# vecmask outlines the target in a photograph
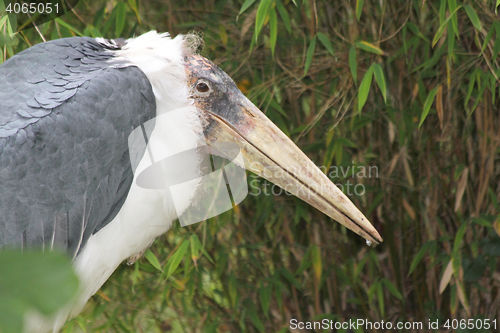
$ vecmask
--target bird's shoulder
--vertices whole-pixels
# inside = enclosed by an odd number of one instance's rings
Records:
[[[89,81],[103,74],[109,77],[119,75],[119,73],[110,73],[109,60],[113,58],[112,50],[108,49],[94,39],[86,37],[75,37],[62,39],[38,44],[13,56],[0,66],[0,137],[8,137],[27,125],[37,122],[41,118],[48,115],[77,93],[84,93]]]

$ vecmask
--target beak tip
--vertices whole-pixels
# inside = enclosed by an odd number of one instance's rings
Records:
[[[369,246],[372,244],[378,245],[383,242],[383,240],[379,233],[373,228],[374,229],[369,231],[371,232],[360,231],[359,234],[361,237],[365,238],[366,241],[368,246]]]
[[[375,245],[378,245],[383,242],[383,241],[382,237],[378,234],[379,233],[375,231],[375,234],[372,234],[371,237],[372,238],[371,242],[375,243]]]

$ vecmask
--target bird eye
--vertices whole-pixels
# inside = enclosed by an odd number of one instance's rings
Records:
[[[193,97],[205,97],[209,96],[212,92],[213,88],[212,82],[208,80],[200,78],[194,85],[191,91]]]
[[[201,93],[205,93],[209,91],[210,88],[209,87],[205,82],[198,82],[196,86],[197,91]]]

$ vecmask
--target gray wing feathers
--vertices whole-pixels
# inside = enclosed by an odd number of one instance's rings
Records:
[[[155,100],[149,81],[137,67],[110,68],[109,61],[113,55],[91,38],[71,38],[37,45],[13,57],[0,66],[0,247],[56,247],[64,249],[74,256],[84,245],[88,237],[111,221],[122,206],[133,180],[127,141],[132,130],[155,116]]]

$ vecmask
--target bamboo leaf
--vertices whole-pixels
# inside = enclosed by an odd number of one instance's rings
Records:
[[[8,18],[8,15],[4,15],[4,16],[0,18],[0,28],[4,28],[3,27],[5,23]]]
[[[455,32],[456,37],[459,37],[458,23],[458,19],[456,13],[449,16],[453,17],[451,18],[453,30],[454,34]],[[456,0],[448,0],[448,5],[450,13],[451,12],[455,12],[456,8],[457,10],[457,5]]]
[[[349,53],[349,64],[351,73],[353,77],[354,82],[357,83],[357,68],[356,49],[354,45],[352,46],[351,47]]]
[[[485,219],[481,218],[473,218],[470,220],[474,223],[484,227],[489,228],[493,227],[492,223],[489,221]],[[500,215],[498,215],[497,220],[498,221],[500,221]]]
[[[359,263],[357,266],[353,276],[353,281],[358,281],[360,275],[367,261],[368,257],[364,257]]]
[[[390,293],[397,298],[402,301],[404,301],[402,294],[398,291],[397,287],[389,280],[385,278],[383,278],[382,281],[383,284]]]
[[[475,10],[469,5],[465,5],[464,8],[470,20],[476,29],[477,30],[481,32],[482,30],[482,26],[479,18]]]
[[[170,258],[167,263],[166,268],[166,278],[170,277],[175,271],[184,257],[188,248],[189,248],[189,242],[188,240],[184,240],[182,244]]]
[[[442,36],[443,33],[446,27],[446,24],[443,24],[438,30],[436,33],[436,34],[433,39],[432,44],[433,47]]]
[[[430,245],[430,242],[426,242],[422,247],[417,253],[410,266],[410,270],[408,274],[408,276],[410,276],[420,262],[427,251]]]
[[[7,14],[8,18],[6,26],[7,28],[8,36],[12,38],[15,34],[14,31],[17,31],[17,16],[13,14]],[[9,53],[13,54],[13,52],[11,52]]]
[[[363,4],[364,6],[364,0],[357,0],[356,3],[356,17],[358,21],[359,22],[361,14],[362,14]]]
[[[497,14],[497,10],[500,4],[500,0],[498,0],[496,1],[495,10],[495,14]]]
[[[495,62],[497,58],[500,53],[500,23],[498,26],[498,29],[496,29],[496,37],[493,49],[493,56],[491,61]]]
[[[321,253],[320,248],[316,245],[312,245],[311,248],[311,258],[315,277],[318,282],[321,278],[322,270],[322,266]]]
[[[260,296],[262,309],[265,315],[267,316],[268,314],[271,300],[272,292],[272,286],[273,285],[269,284],[265,287],[261,282],[260,291]]]
[[[492,26],[485,38],[481,49],[481,53],[483,53],[487,45],[491,39],[495,30]],[[498,22],[495,22],[495,24],[498,24]],[[1,28],[1,23],[0,26]]]
[[[83,34],[78,30],[69,24],[59,18],[56,18],[53,20],[62,26],[66,28],[80,36],[83,37]]]
[[[336,140],[333,139],[334,131],[332,130],[327,133],[326,146],[326,152],[325,152],[322,165],[326,166],[326,170],[329,170],[332,163],[333,157],[335,156]],[[301,267],[305,264],[302,262]]]
[[[355,43],[356,47],[357,47],[365,51],[380,55],[386,55],[386,53],[378,47],[370,43],[365,41],[363,41]]]
[[[377,298],[379,303],[379,307],[382,317],[386,316],[385,315],[385,311],[384,296],[383,292],[382,283],[379,282],[377,285]]]
[[[311,250],[309,246],[301,261],[301,263],[299,267],[295,273],[296,276],[301,274],[312,265],[309,259],[310,250]]]
[[[314,54],[316,42],[316,35],[312,40],[307,51],[306,56],[306,60],[304,72],[304,76],[306,76],[312,62],[312,61]]]
[[[272,0],[262,0],[259,5],[257,11],[255,25],[255,41],[257,41],[259,35],[264,25],[265,20],[272,2]]]
[[[302,289],[302,287],[300,283],[295,278],[291,273],[289,270],[284,267],[283,266],[280,270],[280,273],[284,278],[298,289]]]
[[[219,37],[224,46],[228,47],[227,46],[228,40],[228,34],[225,25],[221,24],[218,27]]]
[[[467,227],[467,223],[462,223],[462,224],[458,230],[456,235],[455,238],[453,249],[453,252],[458,253],[459,251],[460,245],[462,241]]]
[[[264,326],[258,316],[255,310],[255,308],[251,307],[250,306],[248,313],[249,317],[253,324],[260,332],[264,332],[265,330]]]
[[[342,145],[336,142],[335,143],[334,147],[335,151],[334,154],[337,165],[341,165],[343,160],[343,150],[344,150]]]
[[[91,36],[95,38],[100,37],[102,37],[102,35],[95,27],[91,26],[89,28]]]
[[[460,206],[463,195],[464,194],[467,183],[469,168],[467,167],[466,166],[462,172],[462,175],[458,184],[457,187],[455,199],[455,203],[454,210],[456,213],[460,208]]]
[[[288,118],[288,116],[287,114],[279,104],[279,103],[276,102],[274,98],[273,99],[271,93],[269,93],[266,97],[266,102],[268,102],[270,107],[271,107],[280,113],[283,117]]]
[[[141,21],[140,16],[138,10],[137,1],[135,0],[128,0],[128,3],[130,7],[131,7],[135,14],[139,24],[141,24]]]
[[[377,282],[373,283],[369,289],[367,295],[368,293],[368,303],[372,303],[374,295],[376,291],[378,284]]]
[[[352,141],[348,139],[343,137],[339,137],[336,141],[338,143],[342,145],[343,146],[347,147],[354,148],[358,147],[358,145]]]
[[[369,93],[373,75],[373,63],[365,74],[362,80],[359,88],[358,97],[358,112],[361,112],[362,109],[367,100],[368,95]]]
[[[492,101],[492,105],[495,105],[496,92],[496,79],[494,75],[490,75],[490,88]]]
[[[465,309],[468,317],[470,317],[470,308],[465,289],[463,282],[464,281],[458,281],[457,286],[457,295],[462,305]]]
[[[467,106],[469,100],[472,94],[474,87],[476,79],[477,73],[478,75],[478,70],[476,69],[471,75],[471,76],[469,80],[468,90],[464,103],[465,106]]]
[[[475,95],[476,100],[472,108],[470,109],[469,114],[472,114],[478,105],[482,100],[483,95],[487,87],[487,81],[485,82],[483,81],[484,83],[476,96]]]
[[[427,38],[427,36],[426,38],[415,24],[411,22],[407,22],[406,26],[407,26],[410,31],[416,36],[422,39],[427,42],[429,42]]]
[[[455,36],[452,29],[448,29],[448,34],[447,38],[448,44],[448,56],[451,60],[455,59],[456,54],[454,53],[455,43]]]
[[[326,35],[320,32],[317,35],[318,38],[322,44],[333,57],[334,55],[334,53],[332,45],[330,41]]]
[[[200,241],[198,236],[196,234],[192,234],[190,238],[191,256],[194,261],[196,261],[201,255],[203,248],[203,246]]]
[[[271,8],[269,12],[269,17],[270,17],[269,21],[270,27],[270,44],[272,53],[272,57],[274,58],[275,48],[277,40],[277,33],[278,29],[277,24],[277,17],[276,12],[274,8]]]
[[[9,44],[6,45],[7,52],[8,54],[13,55],[14,53],[14,52],[11,45]],[[11,20],[6,21],[8,22]]]
[[[439,85],[437,92],[436,99],[436,108],[441,130],[443,127],[444,114],[443,111],[443,104],[442,99],[443,101],[442,94],[442,85]]]
[[[158,260],[154,253],[153,253],[148,249],[145,253],[145,257],[152,266],[158,270],[162,272],[163,272],[161,265]]]
[[[120,2],[116,5],[115,10],[116,10],[115,23],[115,33],[116,37],[120,37],[123,30],[125,24],[126,10],[126,5],[124,2]]]
[[[275,281],[273,281],[275,285],[274,290],[274,299],[275,299],[278,306],[278,309],[282,309],[283,303],[282,289],[283,287],[282,283],[277,279],[277,275],[274,275],[273,280]]]
[[[461,253],[458,251],[453,251],[452,253],[452,257],[451,262],[452,260],[453,275],[456,277],[454,278],[458,278],[460,277],[461,261]]]
[[[476,100],[473,106],[469,111],[468,109],[468,114],[472,114],[482,100],[482,98],[487,87],[487,81],[482,81],[482,83],[484,83],[480,89],[477,95],[475,96]],[[479,81],[478,79],[478,83],[479,85]]]
[[[376,81],[382,93],[384,100],[385,103],[387,103],[387,99],[385,98],[387,97],[386,84],[382,68],[379,64],[373,64],[374,68],[374,73]]]
[[[442,36],[447,25],[447,24],[451,18],[461,7],[462,6],[458,6],[450,15],[447,19],[443,22],[438,30],[435,35],[432,42],[432,47],[434,47],[437,42]]]
[[[246,0],[243,4],[241,8],[240,9],[238,16],[240,15],[247,10],[250,6],[254,4],[256,0]]]
[[[456,284],[452,284],[451,286],[450,295],[450,309],[452,314],[456,313],[458,307],[457,288]]]
[[[444,272],[439,285],[439,294],[442,294],[446,287],[449,283],[451,279],[453,273],[452,260],[450,260]]]
[[[429,92],[429,94],[428,94],[424,104],[423,110],[418,128],[420,128],[427,116],[433,103],[438,90],[439,86]]]
[[[291,25],[290,21],[289,16],[281,0],[275,0],[276,8],[278,11],[285,27],[287,30],[290,35],[291,33]]]
[[[446,13],[446,0],[442,0],[440,1],[439,14],[439,19],[440,25],[445,21]]]

